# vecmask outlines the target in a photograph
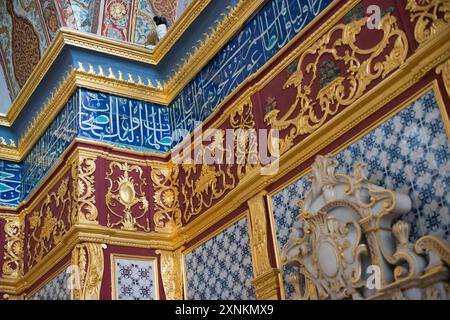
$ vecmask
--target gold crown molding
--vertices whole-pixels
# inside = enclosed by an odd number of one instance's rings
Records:
[[[29,270],[19,279],[0,279],[0,292],[14,295],[21,294],[51,270],[60,261],[71,254],[76,245],[82,243],[92,243],[140,248],[159,248],[160,250],[173,251],[181,247],[183,242],[180,237],[176,236],[152,232],[151,233],[127,231],[112,229],[103,226],[95,225],[78,224],[73,226],[68,233],[63,236],[60,243],[45,256],[39,263],[35,265]]]
[[[159,60],[155,59],[151,50],[139,46],[65,28],[61,28],[54,40],[16,98],[7,114],[0,114],[0,125],[11,126],[14,122],[54,61],[65,45],[72,45],[137,61],[156,65],[170,50],[175,42],[166,37],[160,44],[162,49],[155,48],[155,51]],[[177,75],[170,80],[171,85],[183,88],[206,63],[204,51],[208,50],[208,60],[214,56],[240,27],[253,12],[246,11],[259,6],[264,0],[250,1],[240,0],[239,4],[233,9],[229,8],[230,16],[223,14],[223,22],[215,22],[222,27],[215,29],[211,27],[212,35],[206,36],[205,41],[199,40],[199,47],[195,47],[195,54],[186,53],[188,57],[195,57],[189,60],[183,59],[183,70],[189,68],[188,72],[177,71]],[[168,105],[175,97],[173,89],[170,96],[166,91],[160,95],[143,93],[139,97],[134,95],[129,97]],[[175,37],[179,38],[189,26],[189,22],[195,21],[195,17],[180,19],[180,26],[175,25],[171,30]],[[210,0],[199,0],[191,5],[189,12],[198,15],[206,7]],[[100,84],[94,85],[95,81],[92,77],[91,81],[79,79],[80,83],[86,86],[91,85],[91,89],[103,90],[109,88]],[[122,94],[116,91],[111,92],[105,91],[111,93]],[[139,91],[135,90],[135,94],[139,95]],[[197,69],[196,73],[190,72]]]
[[[53,95],[62,99],[52,99],[58,102],[59,107],[49,107],[51,111],[46,111],[47,106],[43,107],[38,118],[46,120],[44,124],[39,120],[32,123],[26,132],[33,132],[35,137],[42,135],[46,128],[66,102],[61,92],[74,92],[77,86],[150,102],[154,102],[164,105],[169,105],[176,96],[214,55],[218,52],[229,39],[222,36],[223,31],[228,33],[231,37],[249,17],[241,15],[247,12],[248,15],[259,7],[265,1],[261,0],[251,2],[242,0],[239,2],[246,2],[230,10],[230,16],[224,15],[223,21],[219,23],[217,29],[213,29],[212,34],[206,37],[206,41],[199,41],[201,49],[195,49],[195,55],[188,54],[189,60],[185,60],[183,67],[179,66],[178,74],[167,82],[161,83],[157,81],[156,86],[149,80],[135,79],[128,74],[126,80],[119,69],[117,77],[111,69],[107,76],[101,65],[95,68],[91,65],[86,66],[87,70],[82,64],[76,69],[72,68],[67,77],[60,82],[60,86],[54,90]],[[249,82],[264,71],[302,36],[319,19],[336,5],[332,3],[268,62],[254,74],[235,89],[216,109],[212,114],[208,116],[207,121],[215,116],[217,112]],[[37,138],[28,139],[28,135],[24,134],[21,140],[26,141],[26,145],[22,146],[19,141],[20,150],[0,148],[0,158],[13,161],[21,161]],[[30,95],[26,96],[27,89],[23,89],[13,104],[22,110]],[[0,126],[2,120],[10,127],[20,112],[13,112],[13,106],[7,116],[0,115]],[[66,34],[77,34],[81,39],[86,34],[63,29],[60,33],[62,38]],[[334,17],[342,17],[341,13],[348,11],[351,6],[347,2]],[[323,28],[327,28],[339,20],[334,18],[325,22]],[[269,73],[271,80],[276,74],[276,70],[282,70],[279,66]],[[90,35],[89,36],[101,42],[105,39]],[[153,156],[165,157],[172,152],[170,151],[164,155],[157,154]],[[204,54],[204,50],[209,50],[207,59]],[[230,19],[234,19],[234,24],[226,22]],[[9,118],[10,114],[18,114],[13,118]],[[72,75],[75,83],[70,82]],[[254,90],[263,85],[261,82]],[[185,69],[192,70],[185,73]],[[59,51],[54,50],[56,55]],[[23,94],[24,98],[19,99]]]

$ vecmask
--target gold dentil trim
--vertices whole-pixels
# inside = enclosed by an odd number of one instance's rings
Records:
[[[133,60],[150,64],[158,64],[184,32],[211,0],[198,0],[191,4],[188,10],[179,21],[179,27],[175,24],[153,52],[137,45],[110,39],[91,34],[65,28],[61,28],[52,43],[48,48],[10,108],[7,114],[0,114],[0,124],[6,126],[12,125],[39,84],[65,45],[72,45]],[[212,34],[205,36],[205,40],[198,40],[199,46],[195,48],[194,54],[186,53],[188,59],[182,58],[183,66],[179,65],[179,69],[175,76],[170,80],[171,86],[176,86],[178,91],[168,90],[171,94],[166,94],[169,98],[162,100],[156,96],[151,98],[150,101],[166,105],[170,103],[180,89],[185,87],[196,74],[190,72],[194,70],[200,70],[223,46],[240,28],[242,24],[254,11],[246,11],[251,9],[256,10],[263,0],[248,1],[240,0],[237,6],[229,9],[229,15],[223,14],[223,21],[219,23],[216,19],[217,28],[210,27]],[[93,81],[86,80],[80,84],[86,86],[91,85],[90,89],[104,90],[105,86],[100,86]],[[205,51],[210,58],[205,59]],[[196,16],[187,16],[189,13]],[[148,96],[145,101],[149,101]]]
[[[26,132],[20,140],[26,142],[23,146],[19,142],[19,149],[6,149],[0,146],[0,158],[17,162],[22,160],[31,147],[43,133],[66,103],[78,86],[149,102],[153,102],[168,106],[177,95],[238,30],[240,25],[245,22],[249,15],[260,7],[264,0],[250,1],[240,0],[240,4],[234,8],[229,8],[230,14],[224,17],[223,21],[217,24],[217,29],[211,29],[211,35],[207,36],[193,55],[188,53],[189,60],[184,59],[183,66],[179,65],[179,69],[174,77],[167,82],[160,83],[156,80],[156,86],[151,80],[139,78],[135,79],[129,74],[125,76],[119,69],[117,77],[111,68],[107,74],[101,65],[96,66],[79,64],[77,68],[72,68],[60,82],[59,88],[54,88],[51,98],[41,111],[37,118],[33,120]],[[226,97],[219,105],[214,112],[207,117],[206,122],[213,118],[220,109],[246,85],[264,71],[302,36],[306,32],[313,26],[315,22],[330,11],[337,4],[333,2],[310,23],[303,29],[281,50],[254,74],[243,82]],[[57,56],[66,41],[72,45],[101,47],[103,38],[62,28],[51,46],[47,51]],[[3,120],[4,126],[11,126],[21,112],[32,93],[39,83],[32,85],[36,80],[30,81],[34,77],[40,81],[42,77],[38,78],[33,72],[29,80],[31,85],[25,84],[7,115],[0,115],[0,125]],[[48,62],[48,68],[44,70],[39,63],[35,70],[39,69],[41,73],[47,71],[54,59]],[[80,41],[88,36],[88,42],[96,40],[95,45],[84,44]],[[110,45],[123,43],[113,40],[107,39]],[[340,11],[347,12],[350,5],[346,4]],[[323,24],[329,25],[339,19],[331,19]],[[45,56],[41,61],[53,58],[50,54],[49,58]],[[138,57],[134,60],[142,61],[143,57]],[[269,73],[274,77],[276,75],[273,71]],[[228,37],[222,36],[225,31]],[[208,51],[206,57],[204,51]],[[61,46],[57,46],[62,41]]]

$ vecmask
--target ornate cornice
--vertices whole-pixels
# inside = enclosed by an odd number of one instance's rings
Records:
[[[264,1],[240,1],[234,8],[228,7],[229,15],[223,14],[222,21],[216,20],[216,28],[210,27],[210,34],[205,34],[205,40],[198,40],[199,46],[194,48],[194,53],[186,52],[186,59],[182,57],[182,65],[178,64],[178,69],[168,81],[154,83],[150,80],[139,76],[135,80],[131,74],[125,74],[120,70],[104,70],[101,65],[96,66],[79,64],[76,68],[71,65],[47,101],[21,138],[17,149],[0,146],[0,158],[19,162],[42,134],[76,89],[81,87],[144,101],[157,103],[163,105],[169,105],[177,95],[207,63],[230,39],[250,16]],[[156,48],[154,52],[142,47],[89,34],[62,28],[21,91],[13,103],[7,115],[0,115],[0,125],[11,127],[24,108],[29,99],[65,45],[72,45],[151,64],[157,64],[170,49],[176,40],[166,40],[174,42],[169,44],[162,41],[159,45],[165,49]],[[185,22],[184,27],[170,29],[179,37],[188,26],[186,21],[191,21],[195,17],[186,15],[180,22]],[[199,0],[189,8],[198,15],[209,2]],[[171,38],[169,33],[165,39]]]

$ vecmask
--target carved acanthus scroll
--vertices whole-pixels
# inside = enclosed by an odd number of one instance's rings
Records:
[[[419,299],[422,295],[437,296],[432,289],[418,287],[416,280],[425,277],[436,278],[432,287],[439,291],[439,296],[444,297],[442,280],[449,280],[449,269],[450,249],[446,243],[433,236],[426,236],[418,240],[415,246],[409,242],[409,225],[402,220],[394,221],[411,210],[411,200],[407,195],[385,189],[370,183],[364,175],[362,164],[357,165],[353,176],[335,173],[336,163],[329,157],[319,156],[312,167],[312,187],[304,200],[300,202],[300,211],[288,241],[282,250],[282,261],[284,266],[293,268],[288,280],[295,289],[295,299],[360,299],[371,298],[376,299],[397,298]],[[379,288],[370,286],[368,266],[379,270]]]
[[[71,269],[73,282],[72,285],[72,300],[100,300],[100,290],[103,277],[104,261],[103,249],[105,249],[107,245],[94,243],[77,244],[72,253],[71,264],[76,267]]]
[[[154,191],[155,211],[154,215],[155,231],[170,233],[175,231],[182,226],[181,219],[181,211],[179,203],[179,195],[178,186],[179,180],[178,175],[179,173],[178,166],[171,163],[167,165],[163,165],[160,167],[153,165],[151,169],[151,178],[153,183]]]
[[[72,198],[74,199],[72,211],[72,221],[75,223],[82,223],[97,224],[98,211],[96,207],[95,192],[95,179],[94,175],[96,170],[96,157],[94,157],[83,155],[79,155],[72,164],[71,173],[73,182]]]
[[[429,0],[425,1],[421,0],[408,0],[406,8],[410,13],[411,21],[416,21],[414,34],[418,43],[421,44],[432,38],[437,34],[441,32],[445,32],[450,26],[450,5],[448,0]]]
[[[181,266],[182,262],[182,254],[180,250],[174,252],[168,251],[159,250],[155,252],[161,255],[161,275],[167,301],[168,300],[183,300],[183,287],[182,270]]]
[[[366,17],[348,24],[339,24],[333,28],[299,57],[296,71],[290,76],[283,88],[294,86],[297,90],[296,98],[286,113],[281,115],[280,110],[275,109],[266,114],[265,121],[270,128],[278,130],[284,136],[279,142],[281,154],[293,146],[296,137],[314,132],[324,124],[330,116],[335,115],[342,107],[350,105],[365,93],[370,84],[376,80],[385,77],[404,63],[408,50],[408,43],[405,33],[398,27],[396,18],[389,13],[381,18],[380,30],[383,34],[379,41],[369,48],[360,48],[358,45],[361,32],[366,29],[367,21]],[[331,81],[327,83],[315,94],[314,89],[320,81],[320,63],[329,58],[332,64],[345,64],[345,74],[339,74]]]
[[[2,267],[3,277],[8,278],[17,278],[22,275],[23,267],[23,235],[22,228],[19,217],[9,217],[5,219],[4,233],[5,232],[4,259],[3,265]]]

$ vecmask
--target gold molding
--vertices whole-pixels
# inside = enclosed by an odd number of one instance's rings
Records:
[[[442,74],[442,76],[443,82],[448,96],[450,99],[450,59],[447,60],[447,61],[436,68],[436,73],[438,74]]]
[[[280,294],[281,290],[280,283],[280,277],[281,277],[279,269],[270,269],[265,272],[252,280],[252,284],[253,284],[256,290],[256,296],[257,300],[280,300]]]
[[[166,299],[169,300],[183,300],[183,289],[182,264],[183,262],[181,249],[173,252],[171,251],[157,250],[155,254],[160,254],[161,276],[165,293]]]
[[[65,45],[71,45],[150,64],[158,64],[196,17],[184,15],[179,22],[179,26],[175,25],[171,28],[166,36],[153,51],[140,46],[65,28],[60,29],[52,44],[51,44],[22,89],[16,98],[7,114],[0,114],[0,125],[11,126],[22,111],[31,96]],[[137,89],[129,85],[127,89],[121,89],[120,82],[108,80],[95,74],[88,75],[78,77],[77,85],[114,94],[120,94],[136,99],[141,99],[166,105],[172,101],[182,88],[186,86],[192,79],[238,30],[247,19],[259,6],[264,0],[247,1],[239,0],[238,6],[229,9],[229,15],[223,14],[223,19],[220,23],[216,20],[217,29],[211,28],[211,35],[205,36],[205,40],[198,40],[199,45],[195,50],[194,54],[187,53],[188,59],[182,58],[183,66],[179,65],[179,71],[168,81],[174,89],[165,90],[164,94],[158,94],[153,90],[142,92],[146,85],[140,85]],[[187,13],[198,16],[211,0],[199,0],[191,4]]]
[[[154,265],[154,278],[155,284],[154,288],[155,292],[155,300],[160,300],[159,285],[160,281],[159,280],[158,261],[157,257],[121,254],[112,253],[110,256],[111,278],[111,300],[117,300],[116,291],[116,277],[115,260],[121,258],[125,260],[153,261]]]
[[[250,219],[250,238],[253,266],[254,277],[257,278],[271,269],[268,251],[267,230],[267,226],[265,200],[266,192],[264,191],[247,201]]]
[[[264,0],[247,1],[239,0],[240,4],[234,8],[228,8],[230,12],[210,35],[204,41],[198,40],[202,45],[195,51],[194,55],[188,54],[189,59],[184,61],[182,66],[180,65],[175,77],[171,78],[168,83],[154,85],[147,80],[147,84],[141,79],[134,79],[128,75],[128,79],[124,79],[120,69],[118,78],[110,73],[107,77],[101,65],[97,66],[98,72],[93,66],[88,65],[88,72],[82,65],[77,69],[72,68],[60,82],[59,88],[55,88],[50,101],[42,108],[38,118],[28,128],[27,132],[21,139],[25,144],[18,143],[20,149],[7,149],[0,146],[0,158],[17,162],[22,160],[31,147],[44,132],[48,126],[67,101],[70,96],[78,86],[145,101],[158,103],[164,105],[170,104],[177,95],[238,30],[248,17],[263,4]],[[41,61],[46,60],[47,69],[39,64],[17,97],[7,115],[0,115],[0,125],[11,126],[15,121],[33,92],[56,57],[66,43],[83,47],[94,48],[101,52],[110,53],[112,47],[116,48],[115,52],[128,49],[120,47],[125,44],[108,38],[107,48],[102,47],[103,38],[73,30],[62,28],[49,49]],[[213,118],[215,114],[249,82],[263,72],[296,41],[313,26],[315,22],[335,7],[337,2],[333,2],[301,31],[282,49],[254,74],[234,89],[205,121],[206,122]],[[341,18],[340,12],[346,12],[351,5],[346,3],[336,15]],[[339,19],[332,18],[324,23],[325,28]],[[141,56],[137,56],[134,60],[143,61]],[[274,71],[270,71],[271,76],[275,76]],[[223,32],[227,33],[228,38],[223,36]],[[206,57],[204,51],[208,51]],[[163,156],[169,155],[170,151]]]
[[[76,268],[72,267],[71,273],[72,279],[76,283],[72,283],[73,287],[71,291],[71,296],[72,300],[100,300],[100,293],[104,269],[104,257],[103,250],[106,249],[106,245],[95,243],[82,243],[76,245],[72,252],[71,262],[71,266],[76,266]]]
[[[4,232],[5,236],[4,253],[4,259],[2,269],[2,276],[6,278],[17,279],[22,275],[23,269],[23,252],[24,254],[23,227],[19,216],[11,217],[13,216],[5,218]]]

